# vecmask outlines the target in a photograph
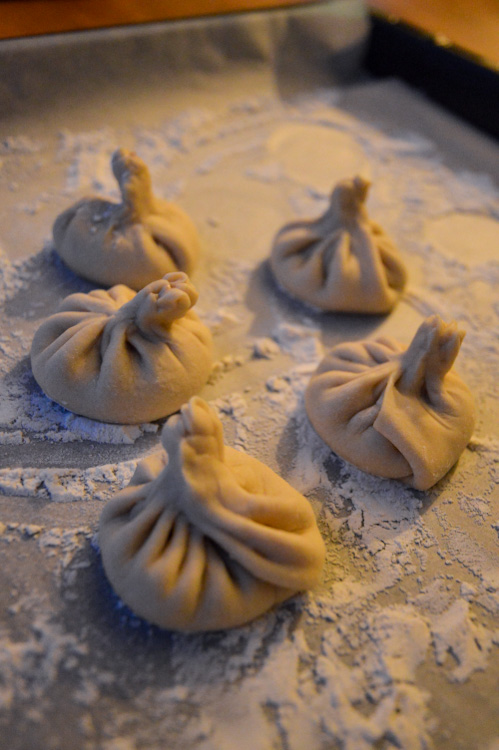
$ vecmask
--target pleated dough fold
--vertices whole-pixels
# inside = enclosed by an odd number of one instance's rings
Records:
[[[204,385],[211,371],[212,363],[211,334],[192,309],[199,295],[184,272],[174,272],[148,285],[138,293],[121,284],[113,288],[69,295],[54,314],[45,320],[35,334],[31,350],[31,364],[35,379],[49,397],[75,413],[101,421],[131,424],[157,420],[174,412]]]
[[[115,590],[137,614],[162,627],[190,631],[201,631],[238,626],[253,619],[276,604],[317,583],[324,560],[324,547],[311,506],[305,498],[258,460],[224,445],[221,421],[202,399],[195,397],[165,424],[162,439],[166,451],[147,458],[139,465],[130,485],[107,504],[100,520],[99,541],[105,571]]]
[[[120,148],[112,155],[112,169],[120,188],[122,203],[115,203],[96,197],[83,198],[58,216],[53,227],[54,246],[58,254],[75,273],[97,284],[105,286],[124,284],[135,290],[139,290],[149,283],[171,272],[178,270],[191,274],[200,251],[200,243],[197,231],[192,221],[184,211],[174,204],[158,198],[153,194],[150,176],[146,165],[135,153]]]
[[[270,261],[272,270],[279,284],[294,297],[325,311],[352,312],[377,314],[389,312],[397,301],[406,283],[406,271],[397,248],[377,223],[369,219],[365,205],[369,184],[362,176],[340,182],[333,190],[328,210],[319,219],[297,221],[284,226],[275,236]]]
[[[468,443],[474,429],[474,405],[472,393],[452,368],[465,333],[458,331],[456,323],[446,324],[436,315],[423,321],[407,351],[395,341],[385,338],[337,345],[324,359],[307,387],[305,398],[307,413],[314,428],[333,451],[361,469],[378,476],[401,479],[417,489],[424,490],[432,486],[450,470]]]

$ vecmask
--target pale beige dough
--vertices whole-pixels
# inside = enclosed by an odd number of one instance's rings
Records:
[[[84,198],[58,216],[53,227],[54,246],[58,254],[75,273],[100,285],[109,286],[122,283],[136,290],[172,271],[179,270],[191,274],[201,248],[197,231],[190,217],[176,205],[156,197],[153,193],[150,176],[146,165],[135,153],[119,148],[112,156],[112,168],[122,195],[122,203],[113,203],[97,197]]]
[[[421,324],[410,346],[406,349],[392,339],[384,338],[337,345],[324,359],[308,385],[305,396],[306,409],[311,422],[317,432],[333,451],[364,471],[383,477],[400,479],[419,490],[426,490],[444,476],[455,463],[468,443],[474,429],[474,402],[471,392],[452,368],[464,335],[454,323],[446,324],[437,316],[432,316]]]
[[[306,499],[269,468],[254,458],[224,445],[221,422],[208,404],[195,396],[164,427],[162,440],[165,450],[141,461],[129,485],[106,504],[100,520],[99,541],[105,571],[115,590],[137,615],[165,628],[189,631],[206,631],[237,626],[249,621],[298,592],[310,588],[318,582],[323,564],[325,551],[312,508]]]
[[[284,226],[275,236],[270,259],[271,268],[277,280],[286,291],[301,300],[325,311],[372,313],[388,313],[397,301],[406,283],[406,271],[398,250],[379,225],[369,219],[365,205],[369,182],[360,176],[353,179],[341,181],[333,190],[328,210],[319,219],[297,221]]]
[[[171,414],[204,385],[212,369],[212,349],[211,334],[192,309],[198,295],[185,273],[174,272],[148,285],[138,293],[121,284],[110,289],[73,294],[65,298],[56,312],[44,321],[34,336],[31,351],[31,364],[35,379],[49,397],[75,413],[98,420],[125,424],[152,421]]]

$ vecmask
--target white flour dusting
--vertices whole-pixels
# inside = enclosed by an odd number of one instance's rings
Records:
[[[15,469],[0,469],[0,492],[24,497],[50,500],[54,502],[72,502],[84,500],[90,498],[101,501],[109,499],[117,490],[126,486],[130,480],[138,461],[128,461],[120,464],[110,465],[103,465],[84,470],[72,469],[33,469],[29,468]]]
[[[229,102],[221,114],[197,107],[152,128],[128,128],[125,140],[149,163],[159,195],[176,195],[204,233],[205,258],[194,280],[200,291],[199,313],[214,332],[217,361],[205,395],[223,420],[227,442],[265,461],[311,499],[328,549],[323,585],[240,629],[197,637],[162,632],[140,621],[109,590],[101,569],[94,536],[102,503],[128,482],[148,436],[158,444],[158,425],[106,425],[73,415],[48,400],[34,384],[27,361],[33,331],[65,294],[90,288],[63,268],[49,248],[20,262],[0,229],[0,300],[0,446],[9,458],[0,470],[0,557],[6,618],[0,630],[0,712],[5,724],[21,710],[25,719],[12,748],[77,746],[85,750],[173,750],[271,750],[430,750],[469,750],[472,741],[455,722],[476,690],[490,695],[499,639],[498,502],[499,441],[494,433],[498,420],[499,306],[492,298],[499,279],[497,256],[492,247],[499,221],[499,192],[488,175],[452,172],[428,138],[405,132],[388,134],[341,110],[340,92],[331,97],[321,93],[289,107],[265,96]],[[309,425],[303,402],[304,388],[330,343],[382,333],[409,340],[422,316],[435,311],[458,320],[467,333],[457,367],[477,395],[478,422],[475,436],[454,470],[427,494],[364,474],[333,455]],[[352,171],[366,170],[373,182],[368,209],[398,241],[409,265],[412,285],[393,314],[383,320],[323,315],[297,304],[275,287],[264,261],[276,229],[294,216],[319,215],[335,178],[350,176]],[[119,132],[106,128],[85,133],[61,132],[57,149],[58,180],[46,200],[17,196],[23,220],[37,222],[58,198],[58,209],[90,190],[117,197],[108,162]],[[10,190],[14,160],[51,159],[50,146],[18,136],[1,140],[0,189]],[[495,730],[484,725],[485,750],[495,750]],[[323,153],[343,150],[331,169]],[[473,254],[474,233],[488,242]],[[86,467],[83,443],[95,447]],[[49,722],[58,727],[59,744],[54,744]],[[62,704],[73,734],[58,716]],[[105,460],[112,445],[120,459]]]

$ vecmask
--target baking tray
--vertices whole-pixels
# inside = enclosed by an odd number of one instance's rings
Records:
[[[0,531],[2,630],[0,697],[2,744],[11,750],[68,747],[95,750],[278,748],[320,750],[377,748],[491,750],[497,737],[497,566],[496,490],[498,394],[492,373],[497,371],[496,309],[490,293],[497,278],[498,161],[494,144],[397,80],[372,81],[362,68],[369,24],[361,3],[339,1],[314,7],[1,43],[0,224],[2,302],[2,399],[0,403]],[[261,458],[310,498],[329,549],[324,580],[316,592],[296,598],[244,628],[204,635],[183,635],[158,630],[139,620],[114,596],[104,576],[94,535],[103,504],[129,478],[136,460],[157,448],[159,425],[130,428],[100,426],[72,417],[46,400],[31,380],[27,357],[33,330],[67,292],[92,288],[58,263],[50,246],[51,224],[57,213],[88,190],[115,196],[107,159],[115,145],[132,146],[148,161],[157,193],[176,200],[196,219],[206,251],[193,280],[200,290],[200,312],[214,332],[218,365],[203,393],[222,417],[227,442]],[[302,390],[325,348],[339,341],[386,332],[408,342],[422,317],[433,312],[456,317],[468,331],[457,367],[477,393],[478,423],[473,441],[452,473],[427,494],[364,475],[326,452],[304,417]],[[265,263],[274,232],[291,217],[320,213],[335,180],[360,169],[373,179],[369,208],[401,244],[412,276],[409,291],[388,317],[322,315],[293,303],[275,286]],[[474,246],[468,235],[474,227],[484,241]],[[449,221],[455,241],[448,245]]]
[[[394,75],[426,93],[434,101],[494,138],[499,139],[499,67],[484,57],[474,54],[454,44],[448,39],[437,34],[431,34],[402,21],[379,12],[372,12],[371,17],[372,27],[365,62],[366,68],[376,76]]]

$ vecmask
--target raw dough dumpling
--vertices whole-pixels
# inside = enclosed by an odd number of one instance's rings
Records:
[[[156,420],[173,413],[206,382],[212,367],[211,334],[191,308],[197,300],[197,292],[184,272],[175,272],[153,282],[137,293],[122,284],[107,290],[94,290],[87,294],[79,293],[70,295],[63,300],[57,312],[45,320],[35,334],[31,351],[31,364],[35,379],[50,398],[77,414],[106,422],[139,423]]]
[[[54,246],[58,254],[75,273],[100,285],[107,286],[122,283],[136,290],[172,271],[180,270],[190,274],[199,253],[199,240],[197,230],[188,215],[178,207],[153,195],[150,176],[146,165],[135,153],[119,148],[112,156],[112,168],[122,195],[122,203],[118,204],[95,197],[82,199],[58,216],[53,227]]]
[[[237,626],[249,621],[298,592],[314,586],[320,577],[325,551],[312,508],[306,499],[261,462],[224,444],[221,422],[205,401],[195,396],[164,427],[162,439],[165,450],[152,455],[140,463],[129,485],[106,504],[100,521],[99,540],[105,571],[116,592],[140,616],[162,627],[187,631],[205,631]]]
[[[421,324],[410,346],[406,349],[392,339],[382,338],[338,345],[325,357],[309,384],[305,396],[307,413],[314,428],[332,450],[364,471],[383,477],[400,479],[419,490],[427,490],[447,473],[457,460],[469,441],[474,427],[474,406],[472,394],[452,368],[464,335],[454,323],[446,324],[437,316],[432,316]]]
[[[365,202],[370,182],[358,176],[353,179],[341,181],[333,190],[328,210],[319,219],[298,221],[286,225],[276,234],[269,263],[277,280],[286,291],[304,302],[326,311],[380,314],[390,311],[400,296],[406,281],[406,271],[397,249],[379,225],[368,218]]]

